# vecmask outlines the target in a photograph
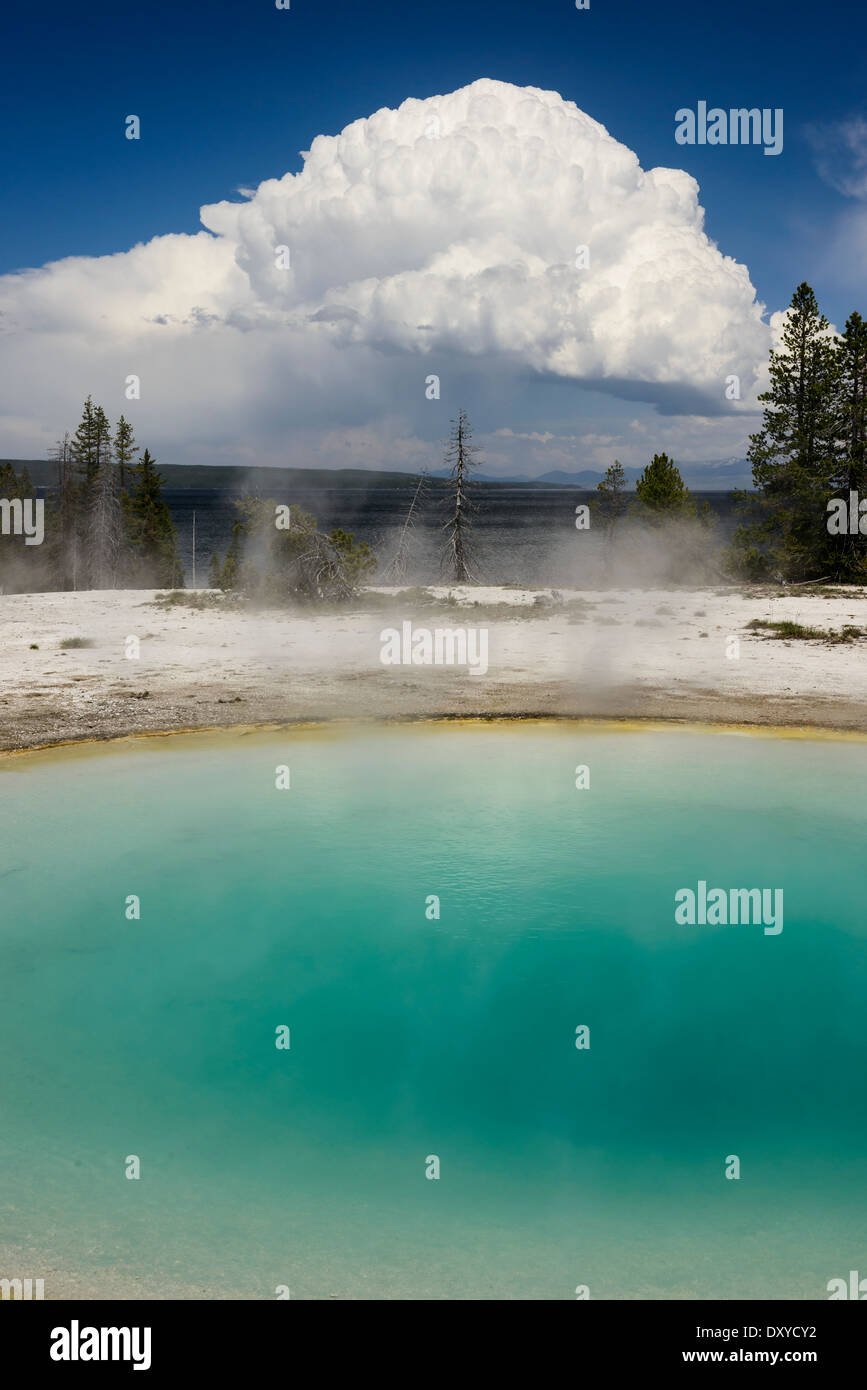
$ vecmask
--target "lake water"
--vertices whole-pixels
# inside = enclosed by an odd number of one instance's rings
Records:
[[[110,1295],[121,1272],[146,1290],[266,1299],[287,1285],[293,1298],[571,1299],[585,1285],[593,1298],[826,1298],[828,1280],[867,1266],[864,1190],[867,961],[863,857],[867,826],[867,744],[574,724],[409,725],[156,740],[0,760],[3,913],[0,937],[0,1248],[43,1252],[49,1270],[75,1270],[89,1293]],[[676,925],[675,892],[704,880],[711,886],[783,889],[784,927]],[[575,766],[590,766],[590,788],[576,790]],[[275,789],[276,766],[290,767],[290,789]],[[140,921],[124,914],[131,894],[141,898]],[[131,1155],[141,1162],[139,1181],[124,1176]],[[579,1027],[589,1027],[589,1048],[575,1048]],[[724,1176],[737,1155],[740,1179]]]
[[[730,541],[737,519],[730,493],[696,493],[696,499],[708,502],[718,521],[714,533],[699,545],[697,554],[689,557],[672,537],[650,546],[646,535],[624,546],[630,568],[621,565],[612,573],[607,565],[604,538],[598,530],[578,532],[575,526],[575,506],[588,501],[594,494],[562,487],[532,488],[517,486],[477,487],[471,553],[475,577],[481,583],[577,587],[607,583],[705,582],[718,576],[715,561],[707,571],[708,557]],[[382,575],[395,554],[413,490],[404,486],[367,488],[344,485],[337,487],[297,488],[289,495],[275,488],[275,500],[293,503],[314,516],[323,531],[341,527],[369,545],[382,563],[372,582],[387,582]],[[225,555],[237,511],[230,492],[212,489],[168,489],[165,494],[177,531],[178,547],[188,586],[192,587],[193,512],[196,516],[197,586],[206,586],[211,554]],[[445,514],[442,496],[432,493],[421,507],[410,540],[407,581],[414,584],[441,583]]]

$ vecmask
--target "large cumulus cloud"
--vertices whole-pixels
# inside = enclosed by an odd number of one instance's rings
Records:
[[[766,354],[770,335],[745,267],[724,256],[705,234],[696,181],[673,168],[642,171],[635,155],[594,120],[557,94],[483,79],[449,95],[409,101],[315,140],[300,172],[265,182],[241,203],[224,202],[202,208],[204,231],[195,236],[165,236],[111,257],[70,259],[0,280],[0,352],[7,389],[5,451],[31,431],[44,438],[88,389],[111,405],[129,372],[142,376],[141,422],[163,438],[250,448],[252,429],[273,440],[284,431],[369,425],[382,416],[425,432],[419,375],[459,360],[477,372],[529,374],[600,387],[631,400],[656,400],[665,409],[720,408],[725,377],[736,372],[746,397]],[[589,247],[589,267],[576,266],[577,246]]]

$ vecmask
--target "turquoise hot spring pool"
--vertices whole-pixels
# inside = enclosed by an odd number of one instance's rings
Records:
[[[867,916],[867,742],[585,724],[460,722],[158,738],[0,759],[0,1274],[45,1277],[45,1287],[108,1298],[134,1287],[143,1297],[465,1299],[827,1298],[828,1281],[867,1266]],[[783,926],[676,921],[677,892],[779,889]]]

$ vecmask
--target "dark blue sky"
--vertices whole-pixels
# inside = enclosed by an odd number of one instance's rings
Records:
[[[268,0],[147,0],[139,4],[46,2],[9,8],[3,20],[2,134],[6,213],[0,226],[0,271],[38,265],[65,255],[115,252],[160,233],[197,230],[199,205],[236,196],[236,189],[300,168],[299,152],[319,133],[335,133],[352,120],[406,99],[446,92],[484,76],[556,90],[603,123],[644,165],[682,166],[698,178],[709,232],[723,250],[748,266],[759,295],[771,308],[783,307],[801,278],[812,281],[828,314],[841,323],[858,298],[858,273],[830,258],[826,226],[846,211],[848,201],[818,177],[803,127],[864,113],[865,11],[852,3],[769,0],[721,5],[592,0],[590,11],[578,12],[572,0],[441,0],[426,6],[382,0],[295,0],[287,13]],[[760,148],[678,146],[674,140],[674,111],[702,99],[711,105],[784,108],[786,144],[780,157],[766,157]],[[124,139],[124,117],[133,112],[143,121],[141,142]]]

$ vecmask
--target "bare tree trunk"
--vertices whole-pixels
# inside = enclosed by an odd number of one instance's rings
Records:
[[[414,514],[422,492],[428,481],[427,473],[422,471],[402,529],[396,554],[383,576],[386,580],[393,580],[398,583],[402,583],[406,577],[409,549],[409,532],[414,528]]]
[[[473,509],[470,493],[470,480],[472,468],[478,467],[475,450],[471,444],[472,432],[465,412],[461,409],[453,428],[445,460],[451,464],[450,492],[453,502],[453,513],[444,528],[448,534],[443,567],[450,570],[453,581],[457,583],[473,582],[469,559],[469,537],[471,529],[470,513]]]
[[[90,517],[91,569],[91,583],[98,588],[112,588],[116,586],[123,536],[123,522],[117,483],[117,474],[110,458],[105,457],[94,482],[94,495]]]

